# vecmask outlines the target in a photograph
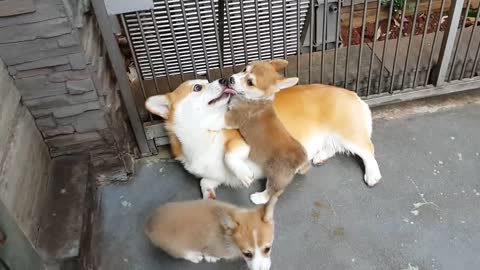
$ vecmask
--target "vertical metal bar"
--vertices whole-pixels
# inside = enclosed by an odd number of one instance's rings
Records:
[[[229,0],[226,0],[226,8],[227,22],[229,37],[230,49],[232,56],[232,73],[235,73],[236,62],[235,59],[235,53],[233,43],[233,39],[231,23],[230,17],[229,4]]]
[[[93,0],[92,2],[94,10],[99,26],[112,66],[114,72],[119,85],[123,101],[139,148],[143,155],[148,155],[152,153],[149,147],[144,129],[131,91],[129,81],[127,77],[127,72],[125,68],[121,52],[111,27],[109,18],[106,11],[105,5],[103,0]]]
[[[223,77],[223,53],[221,48],[223,45],[220,41],[220,36],[218,31],[217,18],[215,11],[215,5],[214,0],[210,0],[210,1],[212,8],[212,12],[214,28],[215,35],[217,46],[218,55],[219,59],[219,62],[220,76]]]
[[[133,55],[133,60],[137,74],[140,86],[141,86],[142,93],[144,97],[145,101],[147,98],[147,94],[146,94],[144,85],[143,80],[143,75],[140,68],[137,58],[134,56]],[[134,51],[134,49],[132,45],[132,41],[129,32],[130,32],[126,23],[124,15],[121,15],[121,19],[123,26],[125,30],[125,34],[130,47],[130,49],[133,53]],[[140,23],[142,22],[138,21],[140,25]]]
[[[156,77],[156,73],[154,68],[150,53],[149,45],[146,39],[146,37],[144,31],[142,22],[138,11],[134,13],[136,14],[136,16],[139,26],[140,31],[144,45],[146,52],[147,57],[152,74],[153,79],[155,88],[156,89],[156,93],[159,94],[160,92],[157,81]],[[153,8],[151,11],[152,20],[156,19],[155,18],[153,14]]]
[[[446,0],[442,0],[440,9],[439,20],[437,26],[437,28],[434,35],[434,39],[432,45],[432,47],[429,59],[429,63],[427,68],[427,72],[424,85],[427,86],[431,71],[432,67],[434,50],[435,48],[439,32],[440,32],[441,24],[441,19],[443,16],[444,9],[445,3]]]
[[[325,62],[326,40],[326,36],[327,26],[326,28],[327,20],[327,11],[328,1],[326,0],[324,2],[323,16],[322,27],[322,45],[321,64],[320,79],[320,83],[323,84],[324,82],[324,74]]]
[[[366,24],[367,14],[368,0],[365,0],[364,2],[364,6],[362,22],[362,26],[361,37],[359,53],[357,71],[357,76],[356,81],[355,92],[357,93],[359,92],[360,74],[361,60],[362,56],[364,39]]]
[[[381,5],[381,1],[378,1],[377,6],[375,23],[374,32],[373,46],[371,56],[369,67],[369,71],[367,88],[366,95],[368,97],[370,93],[371,79],[372,73],[373,61],[375,54],[376,42],[377,40],[376,33],[379,26],[380,9]]]
[[[286,0],[283,0],[283,39],[284,49],[283,58],[286,59],[287,57],[287,35],[286,26],[287,22],[286,15],[287,4]],[[287,76],[287,67],[285,67],[284,70],[284,76]]]
[[[455,47],[453,55],[451,68],[448,77],[448,81],[450,81],[452,76],[455,64],[455,62],[459,46],[460,43],[462,39],[465,26],[468,17],[468,13],[470,6],[471,0],[468,0],[466,9],[465,10],[463,21],[460,27],[461,27],[459,36],[457,44]],[[467,50],[467,54],[468,56],[468,52]]]
[[[246,30],[244,26],[242,29],[242,31],[244,44],[245,61],[245,65],[249,64],[248,63],[248,52],[247,47]],[[240,5],[240,9],[241,21],[242,25],[245,25],[244,10],[244,8],[243,1],[239,1]],[[198,6],[198,1],[196,1],[197,3]]]
[[[168,86],[170,91],[173,90],[172,85],[170,78],[170,75],[168,70],[168,66],[166,60],[164,51],[161,39],[157,25],[156,18],[152,10],[153,23],[154,27],[154,28],[159,46],[161,56],[162,60],[165,70],[166,77]]]
[[[475,74],[478,63],[480,56],[479,58],[480,54],[480,43],[479,46],[478,46],[475,58],[473,65],[472,70],[470,77],[471,78],[473,78]]]
[[[467,61],[470,49],[474,34],[476,30],[477,26],[480,16],[480,3],[479,1],[479,5],[477,8],[477,14],[475,19],[474,24],[471,35],[470,36],[465,56],[463,65],[462,66],[461,74],[459,79],[463,79]],[[476,70],[472,70],[473,73]]]
[[[385,67],[384,65],[385,61],[385,57],[387,45],[390,34],[390,30],[393,12],[394,2],[396,0],[391,0],[390,4],[389,15],[387,24],[386,35],[383,50],[382,54],[382,58],[380,70],[379,80],[377,93],[379,94],[381,91],[381,85],[383,77],[383,71]]]
[[[273,5],[272,0],[269,0],[268,4],[269,12],[269,16],[270,26],[269,30],[270,34],[270,41],[271,59],[275,58],[274,57],[274,49],[273,32],[273,22],[272,5]]]
[[[188,22],[185,9],[184,0],[180,0],[180,3],[183,16],[184,23],[186,30],[187,44],[188,42],[189,49],[191,53],[191,57],[193,68],[194,76],[196,80],[198,77],[197,73],[196,66],[195,58],[193,50]]]
[[[312,81],[312,63],[313,57],[312,59],[313,49],[313,45],[314,17],[315,7],[314,0],[311,0],[310,3],[310,33],[309,56],[309,83],[313,82]]]
[[[336,14],[337,12],[337,17],[335,39],[334,57],[333,70],[333,85],[336,86],[336,71],[338,55],[338,49],[341,23],[341,15],[340,17],[341,9],[340,2],[337,2],[337,9]]]
[[[446,31],[445,30],[440,50],[439,61],[439,66],[436,73],[435,82],[435,86],[441,86],[445,81],[449,64],[451,59],[453,47],[455,43],[456,36],[463,7],[464,0],[452,0],[450,5],[449,20]]]
[[[407,5],[407,0],[405,0],[403,8],[402,13],[401,21],[399,29],[399,33],[396,45],[394,56],[392,71],[390,84],[389,93],[392,94],[393,92],[395,74],[396,64],[398,53],[399,46],[401,39],[401,38],[403,35],[403,27],[405,16],[406,9]]]
[[[254,3],[256,23],[255,24],[256,26],[257,38],[258,54],[259,60],[263,60],[262,55],[262,51],[260,33],[260,28],[259,17],[258,4],[258,0],[255,0]]]
[[[300,24],[300,12],[301,4],[300,6],[301,0],[297,0],[297,77],[301,76],[300,75],[300,63],[301,45],[301,41]]]
[[[407,51],[404,68],[403,77],[402,75],[401,89],[403,89],[407,72],[408,60],[409,60],[410,52],[412,44],[412,41],[415,34],[416,22],[417,21],[418,9],[420,1],[421,0],[417,0],[416,3],[414,14],[414,15],[410,37],[408,44]],[[428,25],[425,25],[425,27],[428,27]]]
[[[225,1],[227,0],[218,0],[218,13],[219,11],[218,19],[218,23],[219,39],[221,54],[220,56],[224,64],[224,46],[225,36],[224,25],[225,17],[224,19],[225,13]]]
[[[416,82],[419,70],[421,58],[422,58],[423,48],[429,24],[431,13],[432,6],[433,0],[429,0],[426,22],[425,23],[424,30],[421,42],[419,54],[416,65],[412,88],[416,88]]]
[[[353,24],[354,4],[354,0],[351,0],[350,4],[351,4],[350,8],[349,29],[348,43],[346,55],[345,71],[344,78],[344,88],[347,88],[347,81],[348,69],[350,53],[351,42],[353,29]]]
[[[203,36],[204,35],[203,24],[200,11],[199,3],[198,1],[194,1],[196,5],[196,9],[199,22],[199,28],[201,37],[202,36],[201,40],[202,42],[202,46],[204,53],[205,57],[206,71],[207,79],[210,80],[211,80],[210,73],[209,69],[210,70],[208,57],[208,53],[206,48],[206,44],[204,39]]]
[[[138,61],[135,55],[133,55],[133,59],[138,78],[138,79],[141,89],[142,94],[145,100],[149,97],[147,96],[143,80],[143,75],[140,68]],[[124,15],[120,15],[123,27],[125,30],[125,34],[129,45],[132,52],[134,51],[134,49],[132,45],[132,41],[130,36],[128,27],[126,23]],[[153,121],[153,117],[151,113],[149,113],[149,117],[150,121]],[[159,92],[158,87],[155,82],[156,91],[157,95]],[[154,74],[153,68],[151,64],[151,61],[149,61],[152,70],[152,74]],[[141,22],[137,16],[137,19],[139,23],[140,26]],[[154,81],[156,81],[155,76],[154,77]],[[143,38],[143,33],[142,36]]]
[[[168,0],[165,0],[165,5],[166,9],[167,17],[169,24],[170,29],[172,36],[173,43],[175,51],[178,61],[180,73],[180,75],[183,82],[185,80],[184,75],[182,64],[182,60],[179,53],[178,46],[175,33],[173,26],[172,18],[170,12],[169,3],[168,5]]]

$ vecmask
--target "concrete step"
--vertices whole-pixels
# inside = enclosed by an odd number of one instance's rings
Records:
[[[64,156],[53,159],[51,168],[50,177],[46,191],[44,207],[41,214],[39,228],[39,235],[37,239],[36,246],[42,257],[52,266],[60,265],[79,258],[83,234],[87,227],[88,207],[89,159],[88,155],[77,155],[75,156]]]

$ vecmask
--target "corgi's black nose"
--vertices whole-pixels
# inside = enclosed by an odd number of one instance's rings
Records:
[[[233,76],[232,75],[229,79],[230,86],[231,85],[235,83],[235,80]]]
[[[227,86],[228,88],[228,80],[225,78],[221,78],[220,80],[219,78],[219,83],[224,86]]]

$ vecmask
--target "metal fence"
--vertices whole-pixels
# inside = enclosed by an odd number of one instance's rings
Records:
[[[129,99],[136,100],[136,107],[129,109],[129,114],[136,114],[130,120],[138,123],[134,124],[138,141],[150,147],[144,146],[142,152],[155,152],[155,145],[168,143],[157,119],[143,109],[143,101],[149,96],[170,91],[185,80],[196,78],[218,79],[242,70],[244,65],[252,61],[279,58],[286,58],[290,63],[284,75],[300,77],[300,83],[322,83],[346,88],[356,92],[371,105],[376,105],[478,88],[480,71],[479,60],[480,47],[479,2],[470,0],[405,0],[401,6],[398,0],[380,1],[362,0],[346,2],[335,0],[170,0],[155,0],[152,9],[119,14],[118,18],[129,46],[129,57],[134,67],[135,79],[123,83],[123,91]],[[102,0],[93,0],[101,29],[106,40],[114,36]],[[117,44],[110,40],[107,47],[111,58],[121,57]],[[113,64],[118,78],[127,76],[125,67],[117,67]],[[131,101],[127,106],[134,106]]]

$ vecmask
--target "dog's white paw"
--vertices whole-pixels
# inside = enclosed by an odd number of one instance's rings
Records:
[[[372,187],[376,185],[382,177],[380,172],[379,170],[375,170],[373,171],[372,171],[365,173],[364,178],[365,183],[369,186]]]
[[[216,199],[216,194],[214,190],[209,188],[205,189],[202,189],[202,195],[203,199]]]
[[[237,167],[236,174],[236,175],[244,186],[247,187],[251,186],[250,185],[254,180],[254,174],[247,166],[243,166],[242,169],[238,168]]]
[[[210,256],[206,255],[204,255],[205,262],[206,261],[210,263],[214,263],[217,262],[220,258]]]
[[[194,263],[198,263],[203,260],[203,254],[200,252],[196,252],[192,251],[190,252],[186,252],[184,258],[186,260],[190,261]]]
[[[250,199],[253,203],[258,205],[267,203],[269,199],[269,196],[267,192],[265,191],[261,192],[258,192],[250,195]]]

